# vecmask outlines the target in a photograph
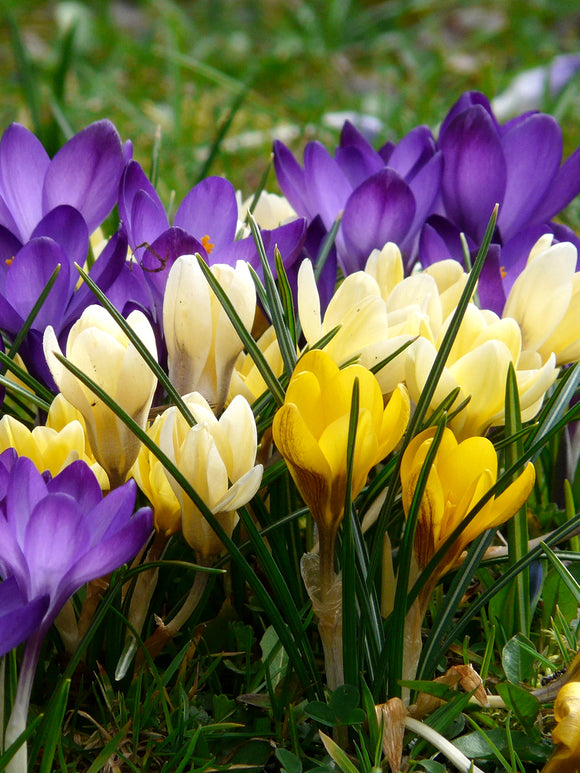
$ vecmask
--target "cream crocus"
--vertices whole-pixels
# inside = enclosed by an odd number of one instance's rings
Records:
[[[181,395],[196,391],[201,393],[218,415],[225,402],[235,362],[242,349],[243,345],[228,316],[206,279],[195,256],[185,255],[177,259],[170,271],[165,291],[163,307],[163,323],[168,352],[169,378]],[[251,330],[256,308],[256,290],[246,262],[238,261],[235,267],[219,264],[211,265],[211,271],[229,298],[247,330]]]
[[[285,197],[280,195],[268,192],[264,190],[260,193],[258,200],[253,209],[253,215],[260,228],[272,230],[282,225],[297,219],[297,214]],[[244,222],[255,197],[249,197],[242,204],[238,203],[239,213],[238,220]],[[241,197],[237,200],[240,202]]]
[[[523,351],[527,353],[537,353],[544,363],[554,352],[558,366],[580,360],[580,272],[576,272],[577,258],[577,249],[571,242],[563,242],[551,245],[552,235],[546,235],[539,240],[531,251],[526,267],[515,280],[506,302],[503,316],[516,319],[522,330]]]
[[[94,305],[88,307],[71,329],[66,343],[66,358],[92,379],[96,383],[144,429],[157,380],[139,353],[116,322],[104,308]],[[93,455],[107,473],[112,487],[122,484],[138,453],[140,441],[112,411],[87,387],[80,382],[54,355],[62,353],[52,327],[47,327],[44,337],[44,352],[53,377],[63,395],[83,415]],[[156,357],[155,335],[146,317],[140,311],[134,311],[127,317],[127,322],[150,352]]]
[[[465,520],[472,509],[496,483],[498,472],[497,454],[493,444],[487,438],[470,437],[459,443],[451,430],[446,427],[427,480],[426,488],[420,505],[414,544],[418,567],[423,570],[454,530]],[[534,485],[535,471],[532,463],[528,462],[518,477],[499,496],[491,498],[470,521],[444,556],[432,577],[433,582],[454,565],[466,546],[487,529],[497,527],[513,516],[524,504]],[[430,427],[412,439],[404,452],[401,467],[402,498],[405,515],[409,513],[419,476],[437,429]]]
[[[247,503],[256,493],[261,483],[263,467],[255,464],[257,448],[257,433],[253,412],[243,396],[236,396],[218,420],[204,397],[195,392],[183,398],[197,423],[191,427],[174,406],[165,412],[159,438],[160,447],[177,467],[218,520],[225,531],[230,537],[238,520],[237,509]],[[181,505],[183,535],[195,552],[198,561],[208,564],[223,549],[223,545],[201,512],[172,477],[169,481]]]
[[[60,473],[66,466],[79,459],[86,462],[92,469],[103,489],[109,489],[109,482],[106,474],[93,456],[86,436],[85,425],[81,415],[59,394],[52,403],[45,426],[38,426],[30,430],[26,425],[9,415],[4,415],[0,421],[0,452],[13,447],[19,456],[25,456],[31,459],[40,472],[49,471],[53,477]]]
[[[510,363],[515,367],[523,422],[533,418],[541,406],[544,395],[558,375],[553,355],[542,365],[529,362],[521,356],[521,331],[516,321],[508,318],[500,319],[491,311],[478,309],[475,305],[469,304],[432,400],[430,408],[435,409],[453,390],[459,387],[459,393],[454,403],[454,408],[469,397],[469,403],[449,424],[459,438],[485,434],[490,426],[504,424],[505,389],[507,374]],[[422,336],[410,346],[406,364],[406,382],[412,399],[416,402],[429,379],[438,350],[451,319],[449,316],[434,341]]]
[[[413,336],[404,331],[398,336],[390,330],[387,311],[378,283],[370,274],[360,271],[347,276],[332,297],[322,317],[320,299],[311,262],[304,259],[298,273],[298,308],[300,321],[307,344],[312,347],[335,328],[340,328],[324,349],[338,366],[356,360],[369,369],[392,354]],[[404,378],[404,356],[398,356],[391,362],[388,369],[383,369],[381,387],[384,394],[390,394]]]

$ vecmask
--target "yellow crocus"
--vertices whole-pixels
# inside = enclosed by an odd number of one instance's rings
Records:
[[[497,453],[490,440],[480,437],[471,437],[459,443],[450,429],[446,428],[429,474],[418,517],[415,539],[415,553],[420,570],[424,569],[455,528],[463,522],[474,507],[496,482],[498,471]],[[452,567],[468,544],[486,530],[503,524],[521,508],[532,490],[536,478],[533,463],[529,462],[513,483],[499,495],[490,499],[467,525],[442,559],[434,580]],[[404,453],[401,466],[402,498],[405,515],[409,512],[419,477],[437,428],[431,427],[417,435],[409,444]]]
[[[378,382],[370,371],[359,365],[352,365],[340,370],[329,354],[321,350],[312,350],[301,357],[290,380],[283,405],[276,413],[272,427],[274,442],[285,459],[291,474],[318,527],[320,541],[321,563],[332,562],[334,539],[343,514],[347,477],[346,457],[352,394],[355,380],[359,381],[359,406],[352,478],[352,498],[356,497],[365,484],[369,471],[395,448],[406,429],[410,412],[410,403],[406,388],[398,386],[385,407]]]
[[[109,489],[109,483],[106,473],[96,461],[90,450],[82,417],[59,393],[51,405],[45,426],[37,426],[31,430],[24,424],[12,416],[4,415],[0,421],[0,452],[13,447],[19,456],[25,456],[31,459],[40,472],[48,470],[53,477],[59,474],[66,466],[79,459],[84,461],[91,467],[103,489]]]
[[[552,740],[558,746],[541,773],[577,773],[580,769],[580,682],[572,681],[566,683],[560,688],[554,704],[554,716],[557,724],[552,733]]]
[[[181,530],[181,505],[171,486],[164,467],[154,454],[144,445],[142,445],[137,458],[130,472],[139,487],[147,497],[153,509],[154,523],[156,530],[168,537]],[[168,414],[165,411],[162,415],[158,416],[147,430],[147,434],[158,446],[160,441],[160,435],[163,424]]]

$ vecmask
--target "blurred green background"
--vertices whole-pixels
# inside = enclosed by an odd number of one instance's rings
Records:
[[[580,51],[580,9],[572,10],[569,0],[458,2],[415,0],[391,0],[385,2],[334,0],[202,0],[179,3],[168,0],[58,3],[4,0],[0,41],[1,113],[2,127],[17,119],[37,132],[51,153],[70,135],[97,118],[108,117],[117,125],[123,139],[133,139],[135,156],[148,171],[157,132],[161,132],[159,188],[165,200],[173,189],[179,198],[205,173],[225,174],[247,195],[256,187],[267,165],[273,136],[283,139],[295,149],[312,137],[333,143],[338,135],[331,114],[346,110],[366,114],[380,120],[376,143],[396,139],[420,122],[435,127],[464,89],[480,89],[491,97],[503,90],[518,72],[550,61],[556,55]],[[548,100],[542,106],[553,111],[564,125],[568,152],[578,145],[580,121],[580,88],[573,88],[556,102]]]

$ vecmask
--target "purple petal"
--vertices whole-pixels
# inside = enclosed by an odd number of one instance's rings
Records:
[[[337,149],[335,153],[335,159],[341,169],[346,176],[353,189],[357,187],[369,177],[384,168],[382,160],[375,152],[373,157],[369,154],[364,154],[358,147],[351,146]]]
[[[341,228],[344,238],[346,253],[341,256],[342,266],[346,274],[362,269],[372,250],[376,248],[381,249],[389,240],[398,244],[403,241],[409,230],[415,214],[415,201],[410,188],[394,170],[386,169],[374,175],[353,192],[345,206]]]
[[[11,577],[0,584],[0,658],[30,636],[40,625],[48,607],[49,597],[44,595],[27,602],[18,585],[15,578]]]
[[[389,165],[388,164],[396,146],[394,142],[389,141],[380,148],[378,152],[383,161],[385,165]]]
[[[103,498],[101,488],[95,475],[87,464],[80,459],[67,466],[46,485],[50,494],[58,493],[70,496],[78,505],[81,512],[85,513],[99,505]]]
[[[577,148],[556,173],[544,197],[538,204],[537,208],[532,214],[533,222],[544,222],[550,220],[561,212],[580,192],[580,148]]]
[[[31,239],[38,237],[49,237],[61,246],[71,263],[75,262],[82,266],[87,256],[89,243],[89,233],[85,220],[78,210],[68,205],[60,205],[45,215],[32,232]],[[76,277],[74,283],[76,284]]]
[[[129,243],[134,250],[145,241],[150,243],[161,233],[170,226],[162,203],[157,193],[140,166],[137,162],[131,161],[126,168],[123,173],[119,187],[119,214],[128,236]],[[135,199],[139,195],[145,200],[135,207]],[[143,214],[138,210],[143,209]]]
[[[29,238],[32,231],[42,216],[42,191],[46,173],[49,167],[50,160],[40,141],[25,127],[15,123],[8,127],[4,133],[0,142],[0,194],[18,229],[16,234],[23,243]]]
[[[129,242],[135,256],[139,259],[154,241],[169,228],[167,216],[164,210],[160,209],[158,199],[152,198],[146,191],[138,191],[133,198],[131,216],[128,226]]]
[[[31,514],[27,525],[23,549],[30,572],[33,594],[48,593],[52,599],[62,580],[86,550],[89,537],[89,513],[83,514],[79,506],[71,497],[64,494],[56,493],[47,496],[37,503]]]
[[[296,160],[289,149],[281,142],[277,140],[273,142],[274,167],[277,179],[283,194],[298,215],[310,219],[317,213],[312,211],[306,183],[304,170]]]
[[[101,120],[90,125],[70,139],[58,152],[51,162],[46,174],[43,193],[43,211],[47,212],[60,204],[70,204],[80,211],[87,223],[90,234],[103,222],[117,202],[119,182],[124,167],[123,150],[118,132],[109,120]]]
[[[352,191],[352,187],[343,171],[320,142],[309,142],[305,149],[304,156],[304,172],[309,198],[313,208],[321,217],[326,228],[330,229],[339,213],[344,207]]]
[[[457,116],[475,105],[480,105],[489,115],[498,133],[500,130],[499,124],[495,118],[491,105],[487,97],[480,92],[474,91],[469,91],[462,94],[450,110],[441,125],[439,136],[440,143],[449,126]]]
[[[443,157],[441,152],[438,152],[428,160],[410,182],[409,185],[414,196],[416,209],[414,219],[410,229],[410,234],[414,235],[421,227],[429,215],[432,214],[436,198],[440,190],[443,168]]]
[[[57,265],[60,264],[60,271],[38,314],[32,324],[34,329],[43,330],[49,325],[53,325],[57,331],[62,327],[63,311],[67,306],[74,285],[71,274],[69,261],[60,245],[46,237],[32,239],[19,252],[6,275],[6,297],[11,299],[15,310],[24,320],[28,316],[44,289]]]
[[[140,508],[129,521],[122,519],[122,523],[112,536],[105,538],[86,553],[83,557],[72,569],[63,582],[59,591],[59,596],[67,598],[77,589],[90,580],[113,571],[134,558],[147,542],[151,534],[153,526],[152,512],[150,508]]]
[[[507,176],[506,165],[502,148],[493,120],[481,105],[475,105],[457,116],[449,126],[441,142],[444,158],[442,182],[443,199],[448,217],[462,230],[478,241],[482,238],[495,204],[503,202]]]
[[[533,114],[525,121],[502,136],[502,144],[507,165],[507,180],[503,203],[500,207],[497,224],[504,242],[511,238],[526,223],[545,197],[559,168],[562,155],[562,133],[557,121],[549,115]]]
[[[24,545],[26,528],[31,514],[34,508],[47,494],[47,485],[31,460],[25,457],[19,457],[16,461],[12,470],[6,497],[6,520],[20,546]]]
[[[427,221],[422,229],[418,256],[421,264],[425,267],[439,261],[451,258],[465,266],[462,243],[459,230],[445,218],[438,215],[433,215]],[[474,250],[476,245],[468,239],[468,246]]]
[[[502,279],[502,274],[500,264],[502,250],[499,244],[492,244],[489,249],[478,281],[478,294],[481,307],[489,309],[500,315],[505,305],[506,295],[506,291]]]
[[[127,262],[127,238],[123,229],[119,229],[111,238],[89,271],[89,276],[103,292],[108,293],[109,289],[121,272]],[[67,308],[63,323],[63,330],[77,320],[87,306],[95,302],[95,296],[86,283],[83,282],[75,292]]]
[[[388,166],[394,170],[409,183],[410,183],[426,163],[435,155],[436,149],[435,141],[430,130],[427,126],[418,126],[409,132],[395,147],[389,159]]]
[[[20,242],[11,231],[0,225],[0,292],[3,292],[5,285],[5,276],[13,259],[22,246]]]
[[[113,537],[117,531],[124,527],[131,519],[136,499],[136,482],[132,479],[126,483],[114,489],[105,497],[100,496],[99,500],[90,513],[90,522],[91,528],[90,541],[87,545],[87,549],[91,549],[103,540]]]
[[[228,180],[220,177],[212,176],[204,179],[187,194],[175,215],[174,226],[181,228],[200,241],[207,236],[214,249],[218,249],[234,241],[237,229],[238,207],[234,187]]]

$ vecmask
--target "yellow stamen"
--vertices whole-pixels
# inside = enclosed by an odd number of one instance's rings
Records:
[[[14,256],[5,260],[6,265],[9,266],[11,265],[14,259]]]
[[[500,274],[502,279],[506,279],[505,278],[507,275],[507,271],[504,266],[500,266]]]

